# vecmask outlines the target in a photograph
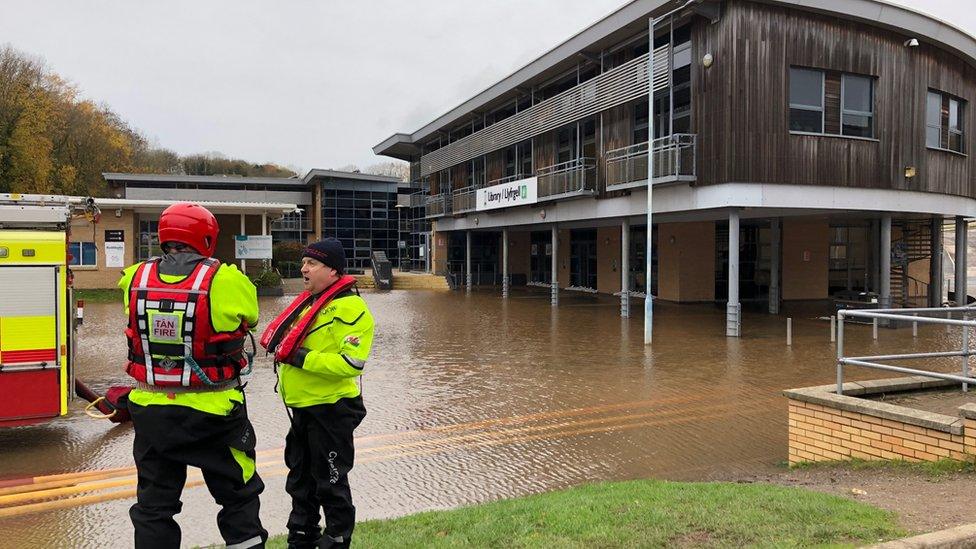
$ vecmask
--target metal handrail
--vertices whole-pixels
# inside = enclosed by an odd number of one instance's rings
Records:
[[[572,160],[537,169],[538,193],[538,199],[553,199],[568,195],[595,194],[596,176],[595,159],[591,157],[580,157]]]
[[[976,384],[976,379],[970,375],[969,357],[975,353],[969,347],[969,328],[976,328],[976,321],[967,319],[971,315],[976,315],[976,307],[937,307],[933,308],[916,308],[861,310],[843,309],[838,311],[837,328],[836,394],[843,395],[843,378],[844,366],[856,366],[960,382],[964,391],[968,391],[969,384]],[[891,320],[918,323],[938,324],[962,327],[962,349],[958,351],[939,351],[935,352],[849,357],[844,357],[844,321],[846,317],[857,317],[871,319],[873,323],[878,320]],[[906,360],[952,357],[962,358],[962,375],[948,374],[879,363],[879,361]],[[919,314],[946,314],[948,318],[925,317]],[[963,320],[956,320],[951,318],[953,312],[962,312]]]
[[[453,213],[461,213],[476,210],[476,200],[475,200],[477,188],[476,186],[470,186],[452,191],[452,197]]]
[[[697,134],[682,134],[669,135],[655,139],[653,145],[655,163],[654,168],[654,181],[659,182],[684,179],[691,180],[696,179]],[[647,141],[611,150],[606,153],[605,158],[607,173],[607,187],[611,188],[647,179]]]
[[[508,176],[493,180],[489,181],[485,186],[488,187],[508,183],[513,181],[517,181],[528,177],[520,173],[510,176]]]

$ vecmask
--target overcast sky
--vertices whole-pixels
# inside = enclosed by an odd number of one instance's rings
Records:
[[[270,161],[304,170],[356,164],[362,167],[389,159],[374,156],[370,148],[395,132],[412,132],[627,2],[622,0],[366,0],[354,1],[314,0],[4,0],[0,20],[0,42],[45,59],[50,68],[78,86],[83,96],[108,105],[157,144],[183,154],[212,151],[257,162]],[[976,13],[970,0],[898,0],[902,4],[922,9],[976,35]]]

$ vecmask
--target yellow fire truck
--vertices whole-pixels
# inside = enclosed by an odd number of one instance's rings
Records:
[[[83,215],[97,222],[98,210],[93,200],[50,195],[0,194],[0,428],[43,422],[66,414],[74,385],[75,309],[71,286],[70,260],[68,250],[71,222],[74,217]]]

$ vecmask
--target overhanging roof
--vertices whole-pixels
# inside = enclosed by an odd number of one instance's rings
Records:
[[[303,179],[306,184],[316,177],[331,177],[341,179],[363,180],[366,181],[388,183],[398,183],[402,181],[397,177],[367,174],[358,172],[350,172],[322,169],[312,169],[307,173]]]
[[[164,174],[118,173],[102,173],[103,178],[107,181],[159,182],[170,183],[224,184],[231,185],[250,184],[271,185],[305,186],[306,182],[298,178],[255,177],[232,175],[198,175]]]
[[[420,155],[419,143],[439,131],[464,119],[473,111],[484,109],[498,99],[539,78],[548,76],[565,61],[584,51],[588,51],[614,33],[639,25],[646,29],[647,19],[683,5],[684,0],[636,0],[627,4],[573,36],[493,85],[412,133],[397,133],[373,147],[373,153],[410,161]],[[862,22],[899,32],[937,46],[961,56],[972,65],[976,67],[976,38],[956,26],[927,14],[881,0],[754,0],[774,5],[820,13]],[[694,4],[711,0],[693,0]]]
[[[205,207],[215,214],[259,214],[263,213],[274,214],[284,214],[298,210],[297,204],[278,203],[197,201],[193,202]],[[147,211],[161,211],[167,207],[182,201],[178,200],[153,200],[131,199],[97,198],[96,203],[105,216],[108,210],[117,209],[131,209]],[[84,197],[72,197],[72,201],[78,202],[83,201]]]

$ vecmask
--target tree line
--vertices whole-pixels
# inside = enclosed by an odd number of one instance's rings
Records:
[[[9,46],[0,47],[0,192],[10,192],[105,196],[107,191],[102,172],[124,172],[199,175],[228,174],[247,176],[290,177],[297,175],[292,170],[272,164],[255,164],[239,159],[229,159],[217,154],[197,154],[182,156],[170,150],[152,146],[146,138],[106,105],[80,98],[78,89],[50,70],[41,59],[27,55]]]

